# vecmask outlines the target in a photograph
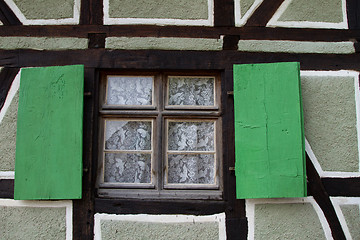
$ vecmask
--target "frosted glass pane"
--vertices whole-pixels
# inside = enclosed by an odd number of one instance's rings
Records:
[[[139,76],[134,77],[128,76],[109,76],[107,84],[107,104],[114,105],[152,105],[153,80],[153,77]]]
[[[168,103],[170,105],[184,105],[207,106],[214,106],[214,81],[215,81],[214,77],[169,77],[169,81],[168,92],[169,90]]]
[[[151,150],[151,145],[152,123],[149,121],[112,121],[106,120],[105,141],[105,149],[108,150]]]
[[[141,154],[119,153],[105,153],[104,182],[129,183],[151,183],[151,154]]]
[[[168,150],[189,151],[214,151],[214,122],[173,122],[169,121],[168,126]]]
[[[168,154],[168,183],[198,184],[215,184],[215,164],[214,155],[210,154],[174,154]]]

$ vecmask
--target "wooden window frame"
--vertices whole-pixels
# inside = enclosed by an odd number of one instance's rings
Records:
[[[99,109],[99,141],[97,181],[96,185],[98,197],[103,198],[130,199],[162,199],[219,200],[223,200],[223,184],[222,133],[221,90],[220,73],[215,71],[101,71],[100,76]],[[109,120],[123,119],[132,120],[136,119],[147,120],[152,119],[153,123],[152,142],[152,164],[154,164],[154,169],[151,174],[154,179],[153,186],[146,184],[104,184],[101,182],[104,157],[104,120]],[[191,184],[184,186],[175,186],[172,184],[165,185],[167,147],[167,121],[214,121],[214,141],[215,147],[214,151],[215,161],[215,184]],[[153,76],[153,101],[151,106],[149,105],[130,106],[122,105],[115,106],[106,104],[107,80],[107,76]],[[167,105],[168,93],[168,76],[210,77],[214,77],[214,106],[175,106]]]

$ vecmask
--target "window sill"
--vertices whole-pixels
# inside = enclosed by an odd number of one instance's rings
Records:
[[[132,189],[98,189],[98,197],[103,198],[129,199],[147,199],[151,200],[172,199],[197,200],[223,200],[223,191],[207,190],[164,190],[160,191],[156,190],[144,190],[138,189],[136,190]]]

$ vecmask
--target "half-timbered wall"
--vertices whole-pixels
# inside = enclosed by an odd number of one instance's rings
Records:
[[[360,5],[357,0],[184,0],[179,1],[137,0],[0,0],[0,239],[101,239],[166,239],[175,238],[204,239],[359,239],[360,177],[359,149],[360,137],[359,73]],[[215,71],[221,75],[223,200],[184,200],[104,198],[98,196],[96,186],[99,137],[98,132],[99,92],[100,72],[113,71]],[[241,200],[235,198],[234,149],[234,133],[233,64],[270,62],[300,62],[300,70],[304,116],[308,198],[252,199]],[[38,201],[13,201],[18,97],[21,69],[31,67],[58,66],[80,64],[85,65],[84,92],[83,159],[83,184],[81,200]]]

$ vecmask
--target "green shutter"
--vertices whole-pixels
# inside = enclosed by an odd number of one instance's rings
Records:
[[[234,65],[234,102],[235,120],[236,186],[237,198],[241,199],[250,198],[267,198],[306,197],[306,179],[304,136],[299,69],[299,63],[273,63],[269,64],[256,64]]]
[[[20,84],[16,144],[15,181],[14,199],[20,200],[31,199],[81,199],[82,173],[82,132],[84,67],[80,65],[70,66],[35,68],[22,69]]]

